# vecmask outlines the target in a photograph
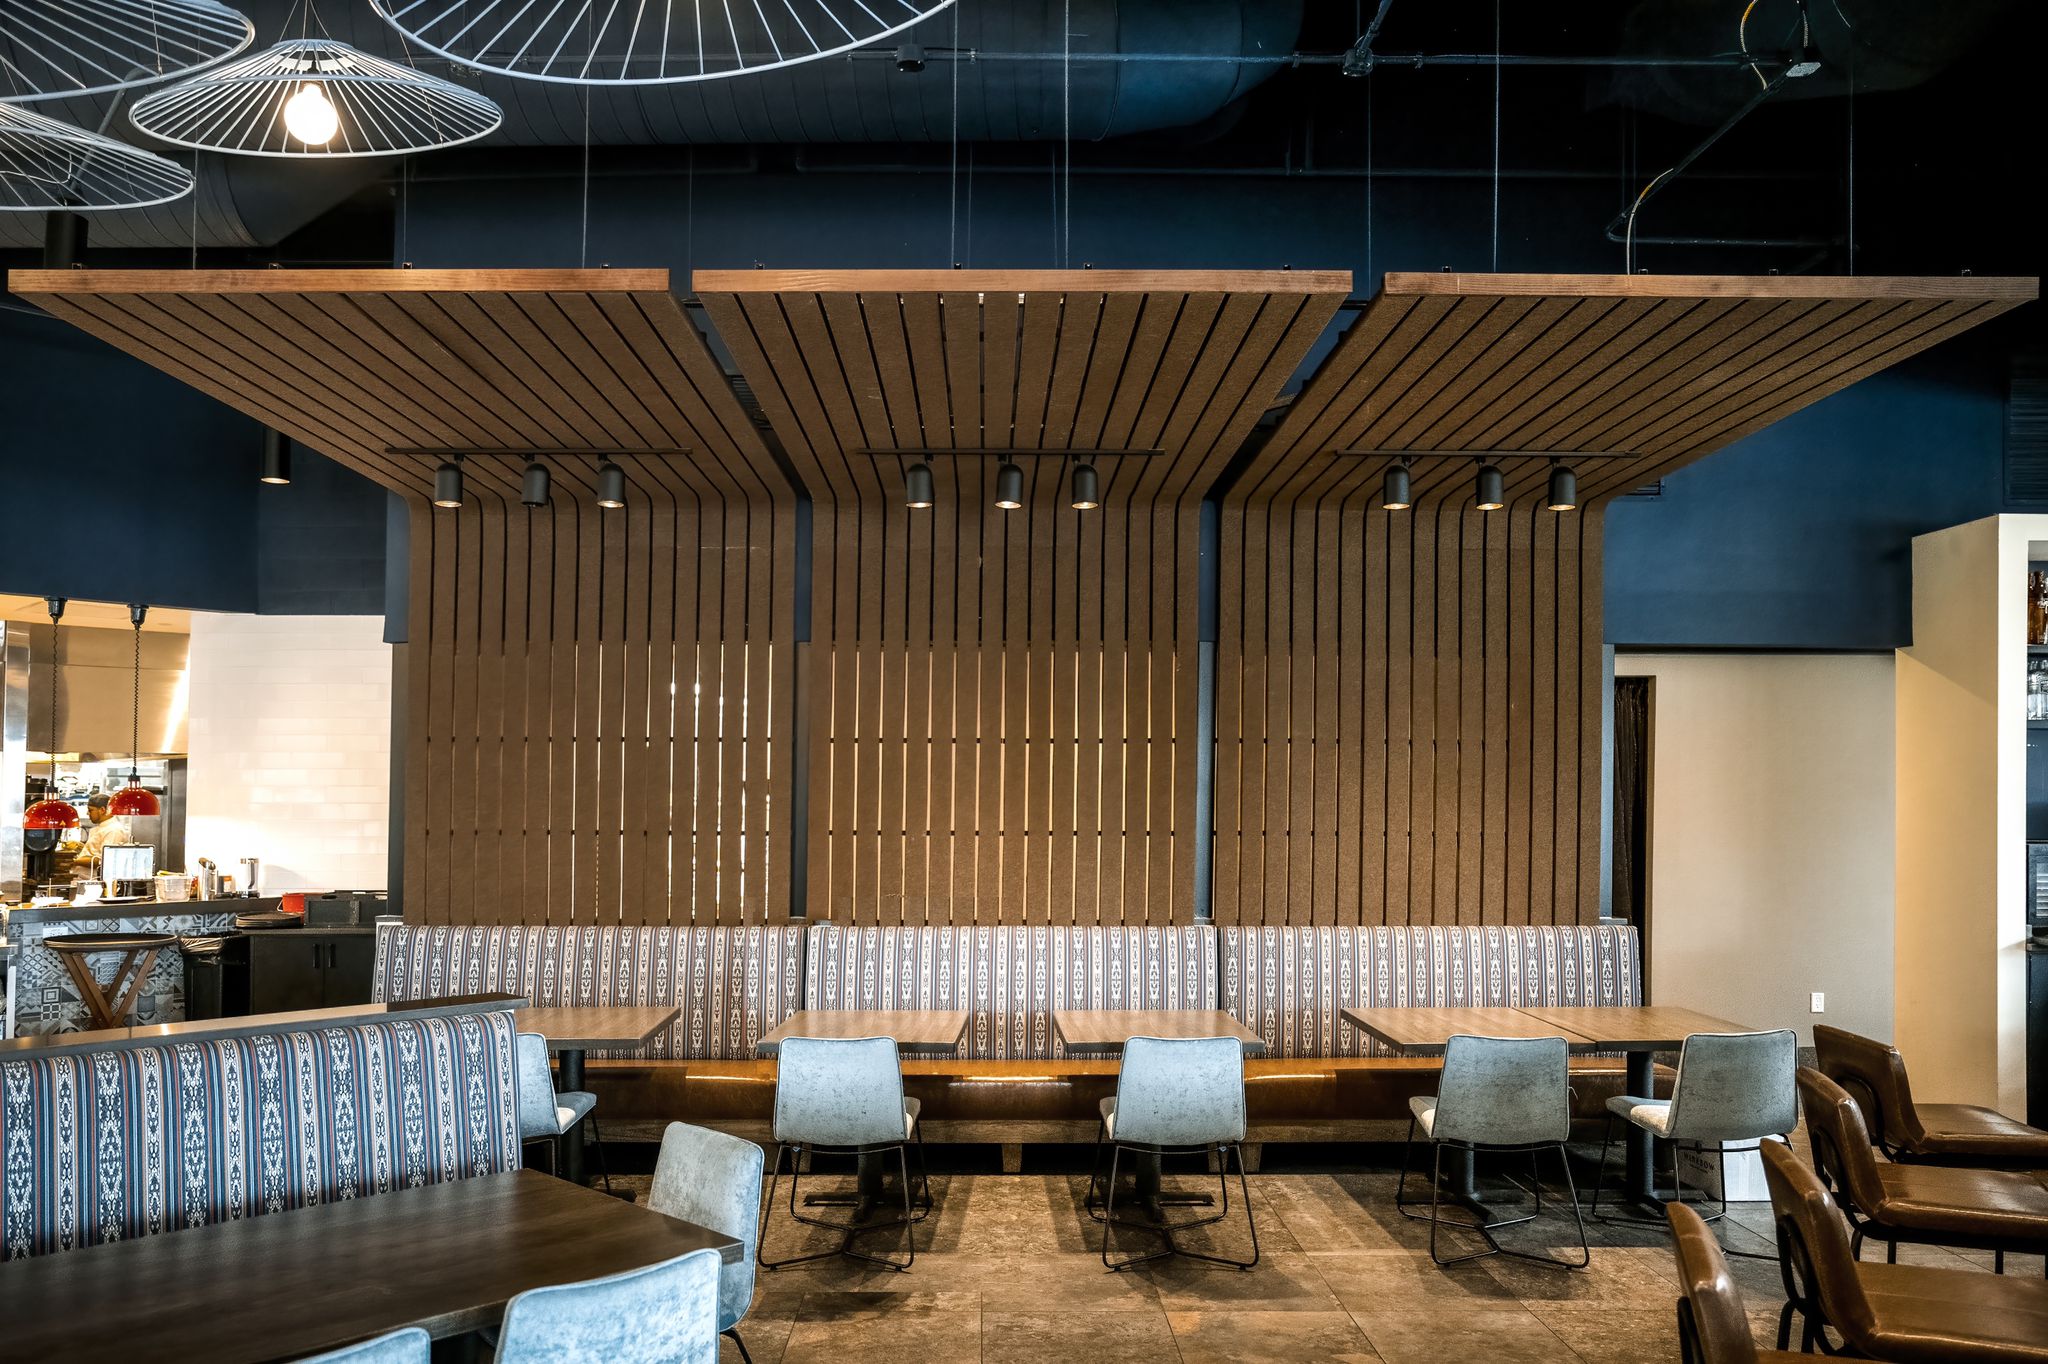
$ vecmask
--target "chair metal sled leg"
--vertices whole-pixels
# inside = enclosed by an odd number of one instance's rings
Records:
[[[721,1333],[733,1342],[741,1357],[742,1364],[752,1364],[751,1357],[744,1342],[740,1336],[737,1328],[730,1328]]]
[[[1157,1222],[1117,1216],[1115,1200],[1123,1146],[1112,1141],[1110,1167],[1100,1213],[1090,1209],[1091,1218],[1104,1224],[1102,1262],[1112,1273],[1158,1259],[1177,1256],[1249,1271],[1258,1264],[1260,1256],[1256,1220],[1249,1194],[1247,1171],[1240,1144],[1231,1143],[1214,1148],[1218,1161],[1219,1194],[1216,1214],[1170,1223],[1161,1213]],[[1241,1260],[1190,1249],[1177,1242],[1176,1235],[1225,1221],[1229,1215],[1229,1168],[1231,1155],[1236,1156],[1238,1182],[1251,1240],[1251,1258]],[[1111,1244],[1116,1226],[1159,1236],[1163,1246],[1153,1252],[1112,1259]],[[1092,1199],[1095,1180],[1092,1175],[1090,1193]]]
[[[853,1244],[855,1237],[869,1232],[911,1227],[927,1218],[931,1205],[928,1173],[924,1176],[922,1206],[916,1202],[917,1184],[909,1177],[908,1142],[895,1144],[904,1206],[902,1216],[879,1220],[842,1222],[806,1214],[799,1209],[802,1156],[811,1148],[791,1143],[779,1143],[763,1208],[761,1233],[757,1240],[757,1263],[762,1269],[773,1270],[842,1255],[900,1272],[909,1270],[915,1262],[915,1235],[911,1234],[905,1258],[898,1260],[856,1249]],[[767,1224],[773,1208],[785,1151],[794,1152],[787,1212],[794,1222],[840,1233],[840,1244],[832,1249],[771,1261],[765,1255]],[[889,1148],[851,1153],[879,1157]],[[920,1140],[919,1160],[924,1159]]]

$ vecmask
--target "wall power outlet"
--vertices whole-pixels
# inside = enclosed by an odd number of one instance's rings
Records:
[[[1816,1014],[1821,1014],[1825,1012],[1825,992],[1814,991],[1811,995],[1811,1013]]]

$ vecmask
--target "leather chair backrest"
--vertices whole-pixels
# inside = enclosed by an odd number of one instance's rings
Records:
[[[1843,1088],[1817,1069],[1801,1066],[1796,1074],[1816,1171],[1855,1208],[1869,1216],[1886,1195],[1869,1133],[1857,1101]]]
[[[722,1264],[719,1273],[719,1330],[731,1328],[747,1314],[755,1292],[757,1235],[761,1214],[764,1151],[757,1143],[700,1127],[672,1121],[665,1130],[647,1200],[649,1209],[729,1235],[741,1243],[742,1253],[738,1262]]]
[[[1681,1337],[1688,1335],[1688,1364],[1756,1364],[1758,1357],[1743,1299],[1713,1232],[1697,1212],[1679,1202],[1667,1203],[1667,1216],[1671,1226],[1683,1297],[1681,1308]]]
[[[720,1256],[714,1249],[702,1249],[658,1264],[579,1283],[550,1285],[521,1292],[507,1303],[499,1333],[496,1364],[716,1364],[719,1349],[716,1322]]]
[[[1231,1037],[1193,1038],[1139,1037],[1127,1039],[1119,1072],[1114,1135],[1119,1142],[1166,1147],[1193,1147],[1242,1141],[1246,1131],[1242,1043]]]
[[[1912,1099],[1908,1076],[1900,1053],[1889,1044],[1826,1025],[1815,1025],[1814,1036],[1819,1070],[1855,1099],[1878,1145],[1889,1152],[1917,1144],[1924,1136]]]
[[[1845,1220],[1817,1173],[1785,1145],[1766,1141],[1761,1151],[1781,1243],[1794,1261],[1795,1271],[1815,1298],[1827,1321],[1854,1341],[1867,1338],[1875,1321],[1856,1269]]]

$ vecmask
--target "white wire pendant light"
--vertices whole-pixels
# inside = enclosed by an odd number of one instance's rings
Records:
[[[799,64],[869,45],[927,19],[955,2],[915,3],[911,0],[371,0],[373,10],[412,41],[457,63],[514,77],[582,85],[622,85],[678,83],[745,75]]]
[[[0,212],[84,211],[139,208],[176,200],[193,191],[194,179],[186,168],[166,158],[62,122],[17,105],[0,103]]]
[[[292,39],[145,96],[131,107],[130,120],[143,133],[175,145],[242,155],[286,157],[360,157],[396,155],[458,145],[486,136],[502,123],[502,112],[494,102],[464,87],[376,57],[331,38]]]
[[[255,28],[243,14],[215,0],[0,0],[0,102],[25,102],[107,93],[175,78],[237,54],[253,42]]]

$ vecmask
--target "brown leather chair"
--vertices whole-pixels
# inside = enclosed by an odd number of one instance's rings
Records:
[[[1833,1027],[1816,1025],[1813,1032],[1820,1070],[1857,1100],[1877,1145],[1895,1162],[2023,1169],[2048,1169],[2048,1133],[1988,1108],[1962,1104],[1915,1104],[1901,1054],[1890,1045]]]
[[[1766,1142],[1762,1153],[1778,1230],[1788,1304],[1780,1326],[1779,1347],[1786,1346],[1792,1313],[1805,1317],[1804,1346],[1810,1351],[1823,1340],[1822,1328],[1833,1327],[1851,1353],[1911,1364],[2048,1364],[2048,1282],[1988,1274],[1977,1270],[1858,1263],[1852,1255],[1846,1221],[1818,1175],[1786,1146]]]
[[[1682,1364],[1787,1364],[1807,1357],[1780,1350],[1759,1350],[1755,1344],[1742,1295],[1733,1280],[1721,1248],[1707,1222],[1693,1208],[1676,1202],[1666,1204],[1683,1294],[1677,1305]]]
[[[2048,1253],[2048,1189],[2033,1175],[2009,1171],[1879,1163],[1859,1104],[1846,1090],[1812,1067],[1799,1067],[1797,1079],[1816,1169],[1838,1197],[1852,1227],[1851,1252],[1858,1257],[1866,1237],[1886,1242],[1889,1262],[1896,1263],[1898,1244],[1913,1243],[1995,1251],[2002,1273],[2004,1252]]]

